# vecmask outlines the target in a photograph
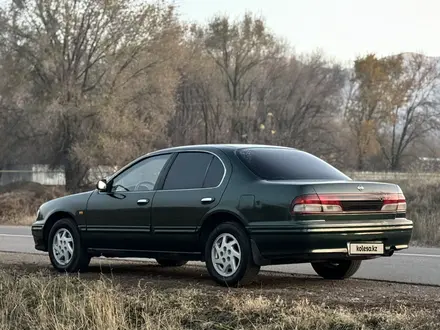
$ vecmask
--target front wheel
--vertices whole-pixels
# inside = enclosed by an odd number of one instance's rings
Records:
[[[205,258],[208,271],[211,277],[218,283],[225,286],[232,286],[245,285],[250,283],[254,280],[260,269],[260,266],[254,264],[252,257],[250,242],[248,237],[243,229],[235,223],[230,222],[221,224],[215,228],[210,234],[205,245]]]
[[[361,265],[361,260],[342,260],[340,261],[332,261],[311,263],[312,267],[318,275],[325,279],[339,280],[349,278],[357,272]]]
[[[75,272],[88,270],[87,269],[91,259],[82,243],[79,231],[73,220],[65,218],[67,219],[62,219],[56,222],[51,229],[48,236],[48,250],[51,263],[55,269],[61,272]]]

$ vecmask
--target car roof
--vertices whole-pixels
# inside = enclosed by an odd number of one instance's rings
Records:
[[[197,145],[190,145],[178,146],[157,150],[150,153],[147,155],[152,155],[157,153],[170,152],[184,151],[199,150],[210,150],[214,149],[227,150],[232,151],[245,148],[274,148],[293,149],[286,147],[273,145],[255,144],[199,144]]]
[[[220,150],[228,152],[234,151],[239,149],[248,148],[271,148],[286,149],[297,150],[292,148],[280,146],[273,145],[253,144],[200,144],[196,145],[188,145],[171,147],[169,148],[159,149],[143,155],[133,160],[108,177],[109,180],[116,176],[127,168],[138,162],[146,157],[163,154],[166,153],[182,151],[207,151]]]

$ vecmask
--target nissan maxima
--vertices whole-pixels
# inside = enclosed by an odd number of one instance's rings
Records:
[[[244,285],[253,281],[263,265],[310,263],[318,275],[326,279],[345,279],[355,274],[363,260],[381,257],[390,257],[396,251],[408,248],[414,224],[406,218],[406,200],[401,188],[395,184],[353,180],[325,161],[309,153],[292,148],[262,145],[199,145],[168,148],[147,154],[133,161],[109,177],[99,181],[93,191],[74,194],[46,202],[39,209],[32,230],[36,250],[47,251],[53,268],[61,272],[86,271],[92,257],[133,257],[154,258],[161,266],[172,267],[181,266],[192,260],[205,262],[211,278],[220,284],[230,286]]]

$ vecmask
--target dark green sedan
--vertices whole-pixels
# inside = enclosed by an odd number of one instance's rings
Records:
[[[293,148],[259,145],[197,145],[171,148],[153,152],[137,159],[106,179],[98,182],[95,190],[55,199],[41,205],[32,229],[36,249],[48,252],[53,267],[62,272],[86,271],[92,256],[155,258],[161,266],[182,266],[190,260],[204,261],[211,276],[218,283],[229,286],[243,285],[252,281],[263,265],[298,263],[311,263],[317,274],[326,279],[343,279],[352,276],[359,268],[362,260],[392,255],[396,251],[408,248],[414,223],[406,218],[406,201],[400,187],[396,184],[354,181],[324,161],[308,153]]]

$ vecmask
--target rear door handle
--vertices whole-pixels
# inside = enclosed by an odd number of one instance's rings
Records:
[[[149,203],[149,199],[139,199],[137,202],[138,205],[145,205]]]
[[[201,201],[203,203],[210,203],[214,201],[215,199],[211,197],[204,197],[206,198],[202,198]]]

